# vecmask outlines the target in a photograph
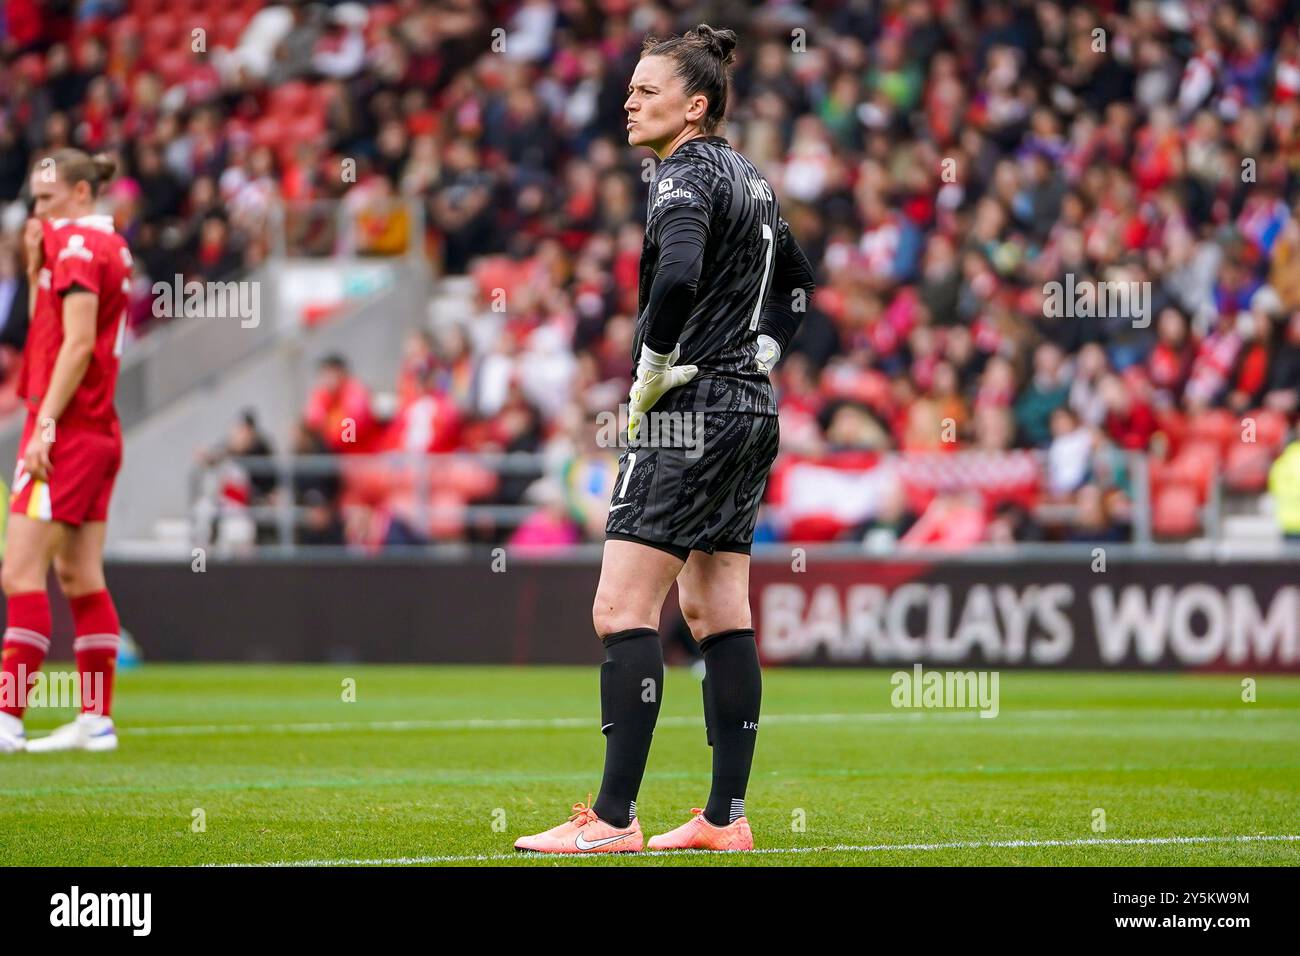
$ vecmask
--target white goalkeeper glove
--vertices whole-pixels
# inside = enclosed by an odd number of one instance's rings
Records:
[[[644,416],[668,390],[689,383],[696,375],[699,369],[694,365],[674,365],[680,354],[680,344],[675,347],[671,355],[654,352],[643,344],[636,378],[630,390],[628,436],[630,442],[636,440]]]
[[[777,363],[781,355],[780,345],[770,336],[761,333],[757,338],[757,348],[755,359],[758,369],[766,375],[770,373]]]

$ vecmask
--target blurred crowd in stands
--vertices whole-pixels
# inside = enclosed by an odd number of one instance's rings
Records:
[[[727,3],[554,0],[270,4],[200,0],[9,1],[0,30],[0,204],[0,320],[22,279],[15,252],[23,174],[40,150],[64,144],[116,151],[126,166],[106,200],[136,254],[143,289],[157,276],[223,277],[264,260],[269,202],[341,201],[362,223],[346,251],[384,255],[420,242],[440,274],[474,276],[477,309],[412,332],[397,382],[360,383],[341,356],[325,365],[304,411],[296,450],[342,455],[387,449],[534,453],[533,471],[448,459],[428,482],[356,469],[296,492],[300,506],[318,511],[304,535],[362,544],[471,539],[549,545],[600,537],[616,461],[594,441],[594,416],[626,398],[650,153],[625,146],[622,103],[644,36],[677,33],[704,19],[742,34],[726,134],[768,177],[819,278],[800,336],[777,370],[783,449],[758,539],[890,540],[948,546],[1019,540],[1128,541],[1136,505],[1147,505],[1157,537],[1193,535],[1217,474],[1242,493],[1263,491],[1300,407],[1300,13],[1296,0],[1133,0],[1126,2],[923,0]],[[1145,289],[1128,307],[1097,316],[1048,307],[1050,282]],[[324,255],[342,246],[325,217],[303,213],[292,230],[298,246]],[[238,424],[225,452],[266,444],[252,420]],[[522,520],[500,521],[475,507],[521,507]],[[409,236],[413,224],[395,198],[417,204],[424,235]],[[245,487],[248,501],[274,498],[274,480]],[[1129,451],[1147,453],[1147,476],[1135,475]],[[379,414],[370,387],[397,397]],[[0,344],[21,311],[10,306]]]

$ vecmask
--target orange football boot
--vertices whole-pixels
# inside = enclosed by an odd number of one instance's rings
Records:
[[[568,821],[542,833],[517,839],[514,849],[540,852],[580,854],[591,853],[636,852],[643,849],[644,840],[638,819],[633,818],[627,828],[618,828],[601,820],[590,806],[591,796],[589,793],[588,805],[578,802],[573,807],[573,812]]]
[[[692,808],[692,819],[670,832],[652,837],[646,847],[651,850],[696,849],[718,851],[744,851],[754,849],[752,832],[746,818],[742,816],[727,826],[716,826],[705,819],[702,808]]]

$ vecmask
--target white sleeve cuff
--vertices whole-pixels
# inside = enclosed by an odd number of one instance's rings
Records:
[[[672,353],[659,353],[652,350],[643,343],[639,363],[643,367],[656,371],[663,371],[670,367],[677,349]]]

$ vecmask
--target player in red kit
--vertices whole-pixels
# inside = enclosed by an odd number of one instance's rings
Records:
[[[126,243],[114,230],[111,217],[93,214],[97,191],[114,173],[113,161],[62,148],[36,163],[30,179],[35,214],[23,233],[31,292],[31,319],[18,388],[28,412],[12,489],[7,546],[0,575],[7,610],[0,677],[7,686],[0,696],[0,751],[113,750],[118,743],[110,714],[112,684],[120,630],[116,610],[106,586],[102,559],[109,499],[121,461],[122,438],[113,400],[123,341],[131,261]],[[46,584],[51,562],[71,607],[75,630],[74,649],[81,690],[81,715],[47,736],[26,742],[22,723],[27,688],[40,669],[50,644],[51,613]]]

